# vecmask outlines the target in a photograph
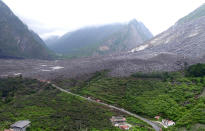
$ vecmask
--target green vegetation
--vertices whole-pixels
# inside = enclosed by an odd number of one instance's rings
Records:
[[[200,64],[190,67],[184,72],[160,73],[151,73],[153,74],[136,73],[129,77],[121,78],[106,77],[106,72],[99,72],[95,74],[92,78],[84,82],[83,81],[71,80],[72,85],[68,85],[68,79],[65,83],[64,80],[55,81],[63,87],[68,89],[71,91],[88,97],[89,96],[117,106],[122,107],[134,113],[150,118],[154,118],[154,116],[159,115],[165,118],[176,121],[176,126],[168,129],[171,130],[178,130],[178,128],[185,128],[191,130],[191,127],[196,124],[205,124],[205,97],[199,97],[202,93],[205,87],[205,77],[195,77],[191,75],[196,73],[194,72],[199,72],[199,70],[204,69]],[[188,72],[189,76],[184,76],[185,72]]]
[[[198,63],[200,64],[193,65],[188,68],[186,74],[188,75],[186,76],[195,77],[204,77],[205,75],[205,64],[202,64]]]
[[[149,131],[147,130],[151,131],[155,130],[154,129],[153,130],[151,126],[146,124],[146,123],[139,120],[133,117],[128,117],[127,120],[127,122],[133,126],[131,129],[133,131]]]
[[[69,51],[68,53],[64,54],[64,58],[76,58],[85,57],[92,56],[94,52],[97,53],[101,54],[101,53],[98,49],[101,43],[97,42],[96,43],[83,46],[84,47],[78,47]]]
[[[140,120],[133,117],[127,117],[127,122],[133,126],[129,129],[132,131],[154,131],[154,129],[149,125],[147,125],[147,123],[140,121]],[[92,129],[91,131],[122,131],[122,130],[118,128],[119,129],[109,130],[105,129],[105,130]]]
[[[205,86],[205,78],[203,73],[204,65],[202,64],[198,64],[188,67],[186,71],[181,72],[161,73],[156,72],[150,74],[140,73],[136,73],[129,77],[120,78],[108,77],[107,74],[108,71],[97,72],[90,78],[86,80],[56,80],[56,83],[60,86],[78,94],[95,99],[99,99],[107,103],[120,107],[122,107],[132,112],[152,119],[157,115],[172,120],[176,122],[176,126],[164,129],[174,131],[183,129],[200,131],[205,129],[205,98],[203,94]],[[19,78],[14,78],[0,79],[0,130],[7,128],[13,123],[19,120],[24,120],[28,119],[33,123],[29,129],[32,131],[40,130],[38,131],[45,130],[51,131],[58,130],[76,130],[107,131],[111,130],[115,131],[120,130],[113,127],[109,119],[114,115],[119,115],[119,113],[113,110],[108,109],[103,106],[85,101],[80,98],[58,91],[50,85],[36,80],[17,77]],[[135,118],[126,116],[128,123],[134,125],[133,130],[136,131],[144,131],[151,130],[151,127],[145,123]]]
[[[34,131],[49,131],[64,130],[77,131],[81,130],[86,129],[90,130],[94,128],[101,130],[116,130],[111,124],[110,119],[112,115],[119,115],[119,113],[113,111],[100,105],[94,104],[73,96],[61,92],[57,90],[50,85],[35,80],[19,78],[9,78],[7,79],[0,79],[0,131],[6,128],[9,128],[10,125],[19,120],[25,120],[29,119],[32,123],[29,130]]]
[[[136,47],[130,43],[140,43],[149,39],[153,37],[149,30],[142,23],[135,20],[131,20],[128,24],[110,24],[102,26],[96,27],[89,27],[80,29],[73,32],[68,33],[61,37],[53,43],[47,45],[53,50],[64,55],[63,58],[72,58],[85,57],[92,56],[109,54],[114,52],[125,51],[129,50]],[[105,47],[104,49],[101,47]]]
[[[27,26],[10,10],[8,6],[7,6],[0,0],[0,19],[1,17],[0,26],[0,58],[27,58],[46,59],[52,59],[56,57],[54,53],[48,49],[43,41],[37,34],[29,30]]]
[[[32,79],[27,79],[20,77],[15,78],[0,79],[0,131],[6,128],[9,128],[10,125],[19,120],[30,120],[32,124],[30,128],[27,129],[30,131],[52,131],[61,130],[78,131],[82,130],[95,131],[99,130],[100,131],[104,130],[105,131],[117,131],[121,129],[116,128],[111,125],[110,118],[114,115],[123,115],[127,118],[127,115],[118,112],[105,107],[101,105],[95,104],[74,96],[61,92],[53,87],[49,84],[40,82],[36,80]],[[134,129],[148,131],[150,128],[150,126],[143,122],[137,119],[128,117],[128,121],[136,122],[134,123],[139,125],[134,127],[136,128]]]

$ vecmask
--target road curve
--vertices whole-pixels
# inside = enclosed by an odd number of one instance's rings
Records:
[[[107,104],[102,102],[98,102],[89,98],[84,97],[70,92],[66,90],[61,88],[58,86],[54,84],[52,84],[52,86],[63,92],[70,94],[74,96],[76,96],[89,101],[100,104],[105,106],[119,111],[125,113],[141,120],[152,126],[155,130],[156,131],[161,131],[161,129],[158,125],[147,119],[135,114],[128,111],[122,108],[120,108]]]

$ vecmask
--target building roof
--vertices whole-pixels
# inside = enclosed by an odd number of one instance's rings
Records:
[[[129,129],[129,126],[127,125],[123,125],[119,126],[121,129]]]
[[[126,118],[111,118],[112,123],[113,122],[122,121],[122,122],[126,121]]]
[[[126,119],[124,117],[118,116],[112,116],[112,119]]]
[[[172,124],[176,122],[170,121],[168,121],[168,124]]]
[[[160,117],[161,116],[156,116],[153,118],[159,119]]]
[[[31,122],[27,120],[21,120],[23,121],[19,121],[11,125],[11,128],[18,127],[18,128],[22,128],[30,124]]]

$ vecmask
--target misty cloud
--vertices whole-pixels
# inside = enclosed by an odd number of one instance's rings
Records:
[[[75,0],[14,0],[3,0],[14,12],[18,16],[33,30],[39,34],[43,38],[47,37],[51,35],[61,35],[65,33],[82,27],[94,25],[99,25],[111,23],[116,22],[127,22],[134,18],[138,20],[143,22],[151,31],[155,35],[165,30],[175,23],[178,19],[186,15],[202,4],[205,0],[188,0],[154,0],[156,1],[144,0],[142,1],[136,0]]]

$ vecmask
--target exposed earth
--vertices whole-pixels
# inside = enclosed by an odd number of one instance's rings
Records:
[[[2,77],[13,76],[22,74],[24,77],[35,78],[44,80],[48,80],[57,78],[61,77],[72,78],[81,77],[85,77],[90,76],[88,75],[97,71],[106,70],[110,70],[109,76],[128,76],[136,72],[141,72],[139,71],[145,72],[168,71],[174,71],[179,70],[187,65],[193,64],[205,61],[205,59],[198,59],[184,58],[179,56],[168,54],[160,54],[154,57],[147,59],[140,59],[140,56],[136,56],[135,54],[125,54],[123,55],[103,57],[84,58],[65,60],[56,60],[52,61],[42,60],[26,59],[22,60],[8,59],[9,60],[4,59],[0,59],[0,76]]]

